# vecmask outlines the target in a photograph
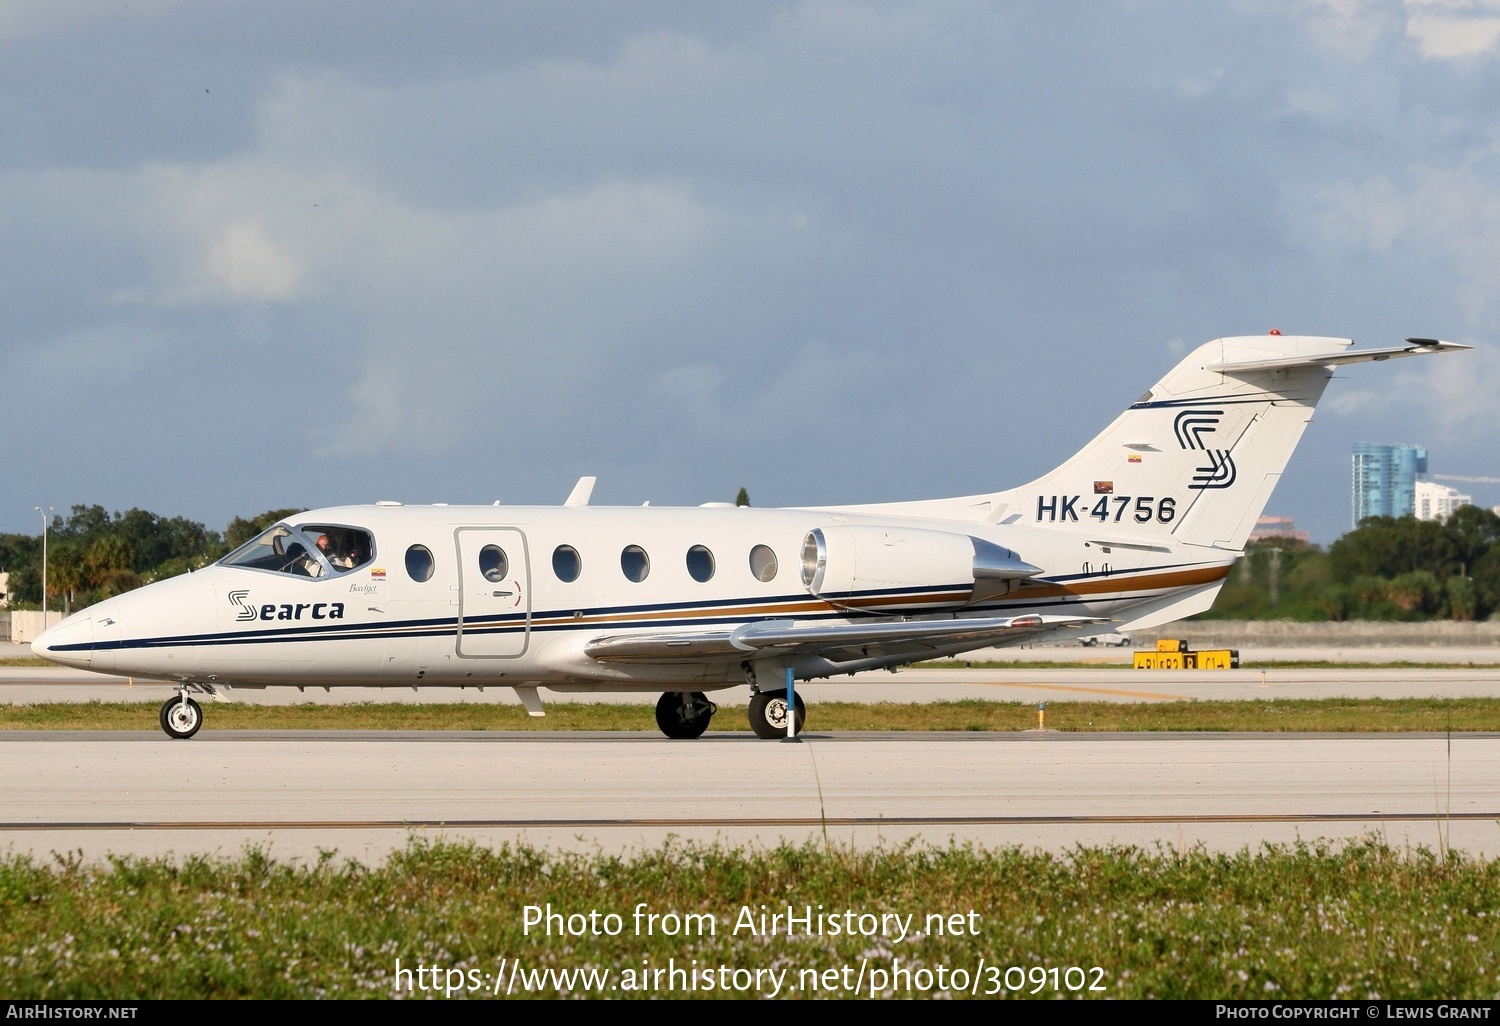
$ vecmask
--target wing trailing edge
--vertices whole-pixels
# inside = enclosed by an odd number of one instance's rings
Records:
[[[772,655],[814,655],[835,657],[857,653],[868,657],[926,647],[949,652],[1003,643],[1009,644],[1056,629],[1108,621],[1093,617],[1027,615],[1016,617],[883,622],[870,624],[802,624],[787,620],[762,621],[743,625],[731,631],[714,631],[610,635],[593,639],[583,648],[587,655],[602,662],[692,662],[729,658],[751,659]]]

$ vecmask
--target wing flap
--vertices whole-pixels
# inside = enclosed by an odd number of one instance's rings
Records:
[[[696,662],[708,659],[737,657],[745,660],[768,654],[789,655],[816,654],[831,658],[884,655],[925,650],[961,651],[1001,643],[1011,643],[1058,628],[1101,622],[1098,618],[1028,615],[1008,618],[966,618],[862,624],[857,623],[809,624],[786,620],[749,623],[730,631],[714,631],[612,635],[595,638],[585,646],[585,654],[601,661],[658,662]]]

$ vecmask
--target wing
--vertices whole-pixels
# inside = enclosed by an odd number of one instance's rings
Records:
[[[697,662],[730,658],[747,659],[770,655],[821,657],[836,666],[855,663],[877,665],[957,653],[976,648],[1017,643],[1052,630],[1102,621],[1097,618],[1030,615],[1006,618],[977,618],[849,624],[802,624],[786,620],[755,622],[727,631],[712,631],[608,635],[594,639],[585,646],[585,653],[600,661],[651,663]]]

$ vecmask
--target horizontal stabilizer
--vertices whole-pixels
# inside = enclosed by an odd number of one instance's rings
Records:
[[[1298,367],[1333,366],[1364,362],[1379,362],[1389,359],[1470,350],[1472,346],[1433,339],[1409,338],[1409,346],[1357,351],[1339,349],[1322,353],[1300,354],[1289,357],[1207,364],[1202,369],[1233,375]]]

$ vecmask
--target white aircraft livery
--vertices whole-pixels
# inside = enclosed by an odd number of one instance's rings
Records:
[[[1210,608],[1338,366],[1471,348],[1433,339],[1408,339],[1405,347],[1357,351],[1350,340],[1273,334],[1215,340],[1196,349],[1069,461],[1022,487],[955,498],[829,508],[758,509],[715,503],[695,508],[590,506],[593,478],[583,478],[562,507],[407,505],[391,502],[313,510],[275,525],[211,566],[100,602],[65,619],[33,642],[35,654],[68,666],[177,683],[177,694],[163,705],[160,724],[171,737],[191,738],[204,719],[194,694],[220,698],[233,689],[279,686],[512,687],[531,715],[544,714],[539,692],[660,691],[656,721],[668,738],[698,738],[717,709],[706,693],[748,684],[750,725],[763,738],[800,731],[806,709],[793,683],[1042,638],[1126,632],[1154,627]]]

